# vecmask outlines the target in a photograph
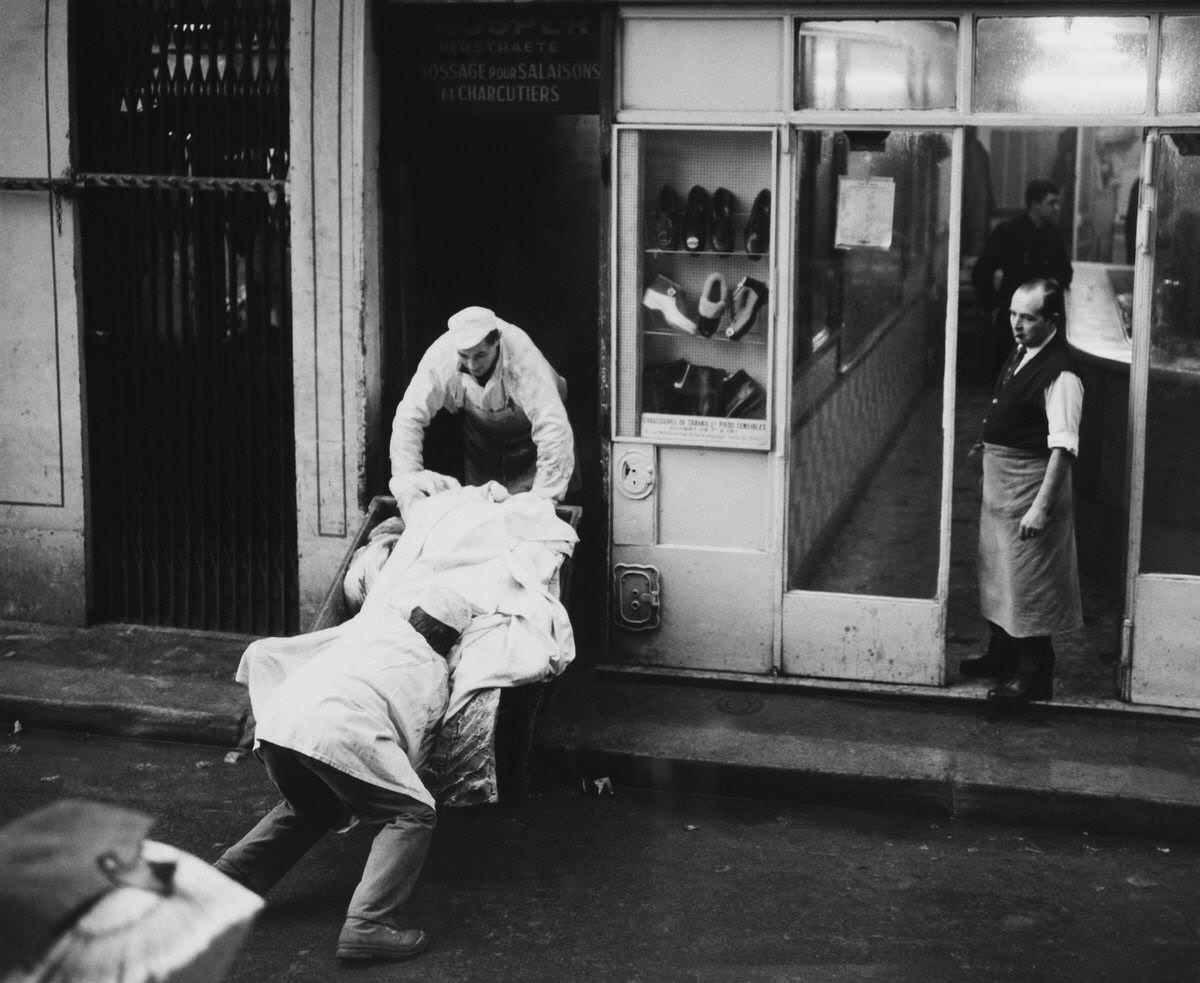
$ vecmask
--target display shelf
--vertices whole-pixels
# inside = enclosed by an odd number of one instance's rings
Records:
[[[663,249],[652,247],[645,247],[643,251],[648,255],[655,257],[662,256],[700,258],[706,257],[730,260],[741,260],[753,263],[760,263],[769,256],[769,250],[762,253],[748,254],[742,251],[724,252],[718,252],[714,250],[703,250]]]
[[[741,338],[736,340],[726,337],[720,327],[711,338],[668,329],[654,328],[644,328],[642,333],[644,338],[667,338],[678,341],[690,341],[707,342],[733,346],[762,347],[767,346],[767,339],[764,332],[757,328],[753,329]]]
[[[620,136],[618,266],[621,282],[618,323],[617,435],[675,443],[741,447],[769,447],[770,363],[773,302],[768,285],[773,282],[770,246],[770,211],[753,203],[769,200],[774,183],[774,136],[766,130],[661,130],[637,128]],[[736,339],[727,334],[736,312],[743,317],[750,308],[756,312],[748,328]],[[705,189],[705,212],[690,208],[696,187]],[[681,238],[689,233],[703,238],[704,248],[687,249]],[[710,334],[700,330],[702,304],[706,316],[717,321]],[[755,252],[745,250],[748,223],[755,235]],[[721,245],[735,244],[731,250],[712,249],[714,233]]]

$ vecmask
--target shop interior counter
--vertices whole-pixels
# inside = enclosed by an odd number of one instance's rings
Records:
[[[1086,262],[1076,262],[1073,282],[1065,297],[1067,338],[1077,355],[1122,366],[1126,374],[1131,361],[1131,322],[1133,279],[1132,267]]]
[[[1128,412],[1131,353],[1132,268],[1076,262],[1073,284],[1066,297],[1067,335],[1085,391],[1079,455],[1074,470],[1079,558],[1082,572],[1113,586],[1123,583],[1127,540]],[[1200,513],[1194,507],[1192,490],[1200,483],[1200,427],[1196,426],[1200,392],[1200,347],[1186,331],[1190,324],[1167,299],[1156,299],[1156,318],[1147,395],[1145,471],[1134,479],[1143,482],[1142,569],[1168,573],[1192,571],[1200,542]]]

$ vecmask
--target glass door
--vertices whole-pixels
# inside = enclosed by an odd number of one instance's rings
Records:
[[[951,256],[952,142],[949,132],[910,128],[855,130],[823,128],[796,131],[790,414],[788,443],[786,577],[782,625],[782,667],[787,674],[866,681],[937,685],[942,683],[946,585],[948,578],[950,443],[946,407],[953,406],[953,373],[947,351],[948,264]]]
[[[1131,486],[1128,620],[1133,627],[1124,656],[1129,671],[1128,696],[1133,702],[1200,709],[1200,651],[1196,642],[1200,629],[1200,511],[1196,507],[1195,489],[1200,485],[1200,132],[1173,131],[1152,134],[1148,139],[1139,210],[1133,331],[1133,360],[1130,411],[1134,423]]]

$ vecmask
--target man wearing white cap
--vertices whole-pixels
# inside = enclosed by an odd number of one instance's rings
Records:
[[[446,333],[435,340],[422,357],[394,416],[390,447],[392,476],[388,486],[403,511],[405,503],[458,486],[455,478],[424,470],[422,450],[425,430],[439,410],[463,414],[465,484],[478,486],[495,480],[513,493],[530,491],[557,502],[566,494],[575,468],[574,440],[563,401],[566,385],[524,330],[501,319],[490,309],[472,305],[448,318]]]
[[[326,832],[360,822],[378,827],[359,883],[349,903],[335,953],[342,960],[403,959],[420,954],[428,945],[427,933],[404,925],[406,909],[425,860],[436,823],[435,803],[417,772],[430,751],[449,698],[447,656],[475,613],[471,603],[449,587],[433,585],[421,589],[407,614],[387,603],[357,614],[335,641],[279,683],[250,677],[250,699],[256,722],[256,751],[284,799],[213,864],[222,873],[259,894],[265,894]],[[253,644],[243,659],[252,659]]]

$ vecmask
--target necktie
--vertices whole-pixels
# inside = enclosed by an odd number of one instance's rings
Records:
[[[1001,385],[1006,385],[1012,378],[1025,353],[1026,349],[1018,344],[1005,369]]]

